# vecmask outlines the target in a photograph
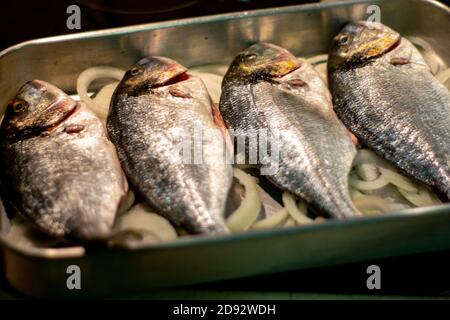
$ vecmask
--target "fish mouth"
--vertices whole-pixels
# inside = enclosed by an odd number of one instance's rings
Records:
[[[75,112],[79,105],[79,103],[69,97],[64,93],[57,88],[50,84],[40,80],[33,80],[28,82],[29,85],[43,92],[50,90],[55,93],[55,100],[51,103],[42,111],[42,115],[54,115],[53,120],[45,130],[50,130],[57,126],[63,122],[67,119]]]
[[[163,82],[161,82],[152,86],[152,88],[164,87],[187,80],[190,78],[189,74],[186,72],[181,72],[183,73],[178,73],[167,79]]]
[[[52,130],[68,119],[79,109],[80,105],[80,103],[74,100],[70,101],[64,100],[59,100],[61,101],[57,101],[48,107],[45,112],[48,110],[48,111],[52,112],[56,110],[61,110],[62,114],[61,117],[44,129],[44,131],[50,131]]]
[[[259,63],[255,63],[249,66],[245,64],[241,64],[241,69],[244,73],[249,74],[258,74],[263,75],[266,77],[275,78],[279,78],[284,76],[298,69],[302,65],[299,61],[288,52],[283,52],[276,56],[265,61]]]
[[[401,38],[400,34],[381,24],[374,22],[359,21],[349,24],[343,29],[347,31],[342,36],[338,36],[338,43],[346,37],[346,36],[351,38],[350,44],[344,44],[344,47],[349,46],[349,51],[345,54],[348,56],[352,56],[355,58],[366,59],[377,58],[395,49],[400,43]],[[356,43],[352,44],[354,38]]]
[[[281,77],[299,68],[301,63],[287,50],[274,44],[262,42],[258,42],[249,47],[238,55],[235,59],[230,70],[233,73],[238,77],[267,78],[274,78]]]
[[[145,92],[149,89],[161,87],[187,80],[189,76],[185,67],[173,60],[165,57],[151,56],[140,60],[135,66],[126,73],[124,80],[124,84],[129,90],[130,94],[135,95]]]
[[[400,37],[393,43],[392,44],[392,45],[385,50],[382,54],[385,54],[391,52],[396,49],[396,48],[400,46],[401,42],[401,37]]]
[[[161,87],[165,86],[182,81],[188,78],[187,73],[187,69],[175,61],[171,59],[164,57],[156,56],[144,58],[136,64],[151,71],[152,73],[150,77],[152,81],[151,86],[152,88],[157,87]]]
[[[282,77],[296,70],[300,67],[301,63],[297,59],[293,58],[291,54],[287,53],[283,53],[271,60],[270,64],[268,67],[269,74],[273,77],[276,78]]]
[[[400,36],[395,37],[393,36],[391,37],[387,37],[379,39],[375,39],[367,44],[366,46],[359,48],[363,57],[368,59],[372,58],[376,58],[381,56],[395,49],[400,44],[401,38]]]

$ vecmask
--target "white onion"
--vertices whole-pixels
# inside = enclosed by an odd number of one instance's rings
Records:
[[[251,228],[255,230],[269,229],[274,228],[282,224],[284,224],[289,216],[289,214],[286,208],[283,208],[273,215],[264,219],[260,220],[253,224]]]
[[[447,68],[447,69],[443,71],[436,75],[436,79],[445,85],[446,85],[447,88],[450,89],[450,83],[447,84],[448,81],[449,83],[450,75],[450,68]]]
[[[227,224],[232,232],[238,232],[248,230],[251,226],[256,220],[261,210],[261,202],[258,187],[254,178],[248,174],[241,170],[234,168],[234,177],[244,186],[245,190],[245,195],[241,202],[239,206],[227,219]]]
[[[193,71],[195,72],[188,72],[191,74],[197,76],[202,79],[202,80],[205,84],[210,95],[213,101],[217,104],[220,102],[222,77],[211,73],[197,72]]]
[[[93,99],[96,104],[107,114],[109,109],[111,99],[113,94],[119,83],[118,81],[111,83],[104,86],[97,94],[94,99]]]
[[[318,64],[327,63],[328,58],[328,54],[319,54],[321,55],[316,55],[312,57],[306,59],[306,61],[313,65]],[[300,57],[298,57],[298,59],[303,59]]]
[[[415,186],[411,180],[407,178],[402,175],[395,172],[394,171],[382,168],[379,168],[380,171],[382,175],[382,177],[400,189],[403,189],[410,192],[417,192],[418,188]]]
[[[102,119],[105,119],[107,116],[108,110],[103,107],[90,98],[88,94],[88,89],[90,85],[94,80],[99,79],[106,78],[108,79],[121,80],[126,72],[117,68],[105,66],[97,66],[99,67],[94,67],[84,70],[79,76],[77,80],[77,92],[81,100]]]
[[[418,192],[411,192],[401,188],[398,189],[401,195],[410,202],[414,205],[418,207],[429,206],[441,204],[441,202],[436,198],[438,197],[433,197],[428,190],[424,187],[420,186]]]
[[[311,223],[314,221],[308,217],[307,214],[307,210],[306,205],[302,202],[300,202],[300,205],[297,205],[296,201],[294,197],[291,193],[285,191],[282,196],[282,200],[285,207],[288,211],[290,216],[299,224],[306,224]]]
[[[353,200],[354,205],[364,214],[368,215],[386,213],[392,211],[390,204],[384,199],[380,197],[367,195],[362,197],[358,197]]]
[[[349,185],[361,191],[369,191],[381,188],[389,184],[389,181],[387,180],[382,176],[372,181],[367,181],[361,180],[355,177],[356,176],[351,176],[349,180]]]
[[[375,180],[379,177],[380,173],[376,166],[377,165],[375,165],[371,163],[363,163],[356,166],[355,165],[355,170],[359,177],[366,181],[371,181]]]
[[[177,239],[177,234],[175,230],[168,220],[157,214],[152,212],[149,206],[145,203],[141,203],[134,206],[125,214],[118,218],[114,228],[114,234],[115,234],[109,242],[110,245],[121,246],[133,248],[156,243],[171,241]]]
[[[195,72],[210,73],[223,77],[226,73],[227,71],[229,66],[228,65],[220,64],[209,64],[211,65],[206,65],[193,67],[188,70]]]

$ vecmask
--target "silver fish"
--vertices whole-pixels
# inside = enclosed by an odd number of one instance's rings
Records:
[[[226,160],[225,128],[217,108],[212,102],[205,86],[199,78],[188,74],[186,68],[171,59],[160,57],[150,57],[140,61],[136,66],[127,72],[113,95],[107,121],[108,133],[118,150],[119,158],[133,188],[156,210],[175,224],[183,227],[193,233],[227,233],[228,229],[224,220],[226,199],[232,183],[232,167]],[[196,153],[195,146],[201,146],[201,154],[216,157],[215,161],[208,161]],[[180,153],[180,145],[187,146]],[[192,140],[192,145],[184,144]]]
[[[34,79],[23,86],[8,106],[0,130],[1,140],[1,165],[3,169],[1,173],[2,197],[13,208],[43,231],[51,235],[61,237],[72,237],[84,240],[96,240],[105,238],[110,234],[118,208],[127,197],[128,189],[126,178],[121,168],[114,146],[107,138],[104,126],[99,119],[80,102],[76,102],[59,89],[48,83]]]
[[[365,144],[381,156],[395,164],[407,174],[428,185],[437,189],[450,198],[450,94],[447,88],[436,80],[418,50],[407,40],[391,29],[379,23],[351,22],[334,38],[330,53],[328,72],[335,110],[346,126]]]
[[[329,91],[314,68],[307,62],[298,60],[286,50],[272,44],[264,43],[257,43],[239,54],[232,63],[222,83],[222,94],[220,102],[220,110],[227,125],[237,132],[251,132],[265,130],[270,131],[270,136],[278,137],[278,141],[273,141],[278,145],[279,157],[272,160],[260,158],[257,166],[276,165],[273,161],[279,161],[278,170],[267,177],[278,186],[303,198],[322,214],[334,217],[341,218],[359,215],[351,200],[348,190],[348,177],[356,151],[349,134],[333,111]]]

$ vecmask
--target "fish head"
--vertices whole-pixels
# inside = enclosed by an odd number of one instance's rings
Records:
[[[3,132],[7,131],[8,135],[26,134],[34,132],[38,133],[51,128],[62,122],[77,106],[77,102],[71,98],[60,89],[44,81],[38,80],[32,80],[23,85],[17,93],[14,99],[10,101],[6,109],[5,116],[1,125]]]
[[[126,72],[121,85],[133,91],[142,90],[163,86],[170,83],[179,77],[186,75],[187,69],[172,59],[156,56],[152,56],[140,60],[135,66]]]
[[[300,63],[295,56],[285,49],[275,45],[267,43],[256,43],[239,54],[232,63],[227,73],[227,78],[248,80],[247,79],[257,80],[275,78],[281,77],[299,68]]]
[[[373,59],[381,56],[394,48],[398,45],[401,38],[399,34],[381,23],[362,21],[356,21],[346,25],[337,36],[333,38],[330,53],[330,67],[335,68],[350,63],[359,63]]]

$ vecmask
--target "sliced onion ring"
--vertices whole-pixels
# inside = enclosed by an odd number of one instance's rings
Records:
[[[285,191],[282,195],[282,201],[285,207],[288,211],[291,217],[299,224],[306,224],[311,223],[314,221],[313,220],[306,216],[306,206],[303,202],[299,205],[298,206],[294,197],[291,193]]]
[[[376,165],[375,165],[371,163],[363,163],[355,166],[355,170],[359,177],[364,180],[367,181],[372,181],[377,179],[380,175],[380,173]]]
[[[157,214],[152,212],[149,206],[145,203],[140,203],[135,205],[125,214],[119,217],[114,227],[114,234],[110,240],[108,241],[109,245],[131,248],[135,248],[151,244],[170,241],[177,239],[177,234],[175,230],[168,220]]]
[[[318,64],[326,63],[328,59],[328,54],[319,54],[321,55],[316,55],[312,57],[306,59],[306,61],[313,65]]]
[[[375,210],[380,214],[385,213],[392,211],[392,209],[388,202],[382,198],[377,196],[371,196],[367,195],[363,197],[358,197],[354,199],[353,200],[354,205],[362,212],[367,215],[371,215],[376,214],[372,212]]]
[[[372,181],[366,181],[358,179],[355,177],[350,177],[349,182],[350,186],[362,191],[369,191],[379,189],[389,184],[389,181],[387,180],[381,175],[380,177]]]
[[[103,108],[96,103],[89,97],[88,93],[88,89],[90,85],[94,80],[104,78],[119,80],[121,80],[126,72],[117,68],[105,66],[97,66],[99,67],[94,67],[84,70],[79,76],[77,80],[77,92],[81,100],[92,110],[101,118],[104,119],[107,117],[108,110]]]
[[[248,230],[251,226],[256,220],[261,210],[261,203],[259,191],[256,182],[255,178],[250,175],[239,169],[235,168],[234,171],[234,177],[244,186],[245,190],[245,195],[241,202],[239,206],[234,212],[230,214],[226,221],[228,226],[232,232],[238,232]]]
[[[93,99],[96,104],[102,108],[102,110],[106,110],[106,112],[108,112],[111,99],[112,96],[119,83],[118,81],[111,83],[104,86],[96,95],[94,99]]]
[[[391,170],[386,169],[382,168],[379,168],[383,178],[400,189],[403,189],[410,192],[418,192],[418,188],[411,180],[400,174]]]
[[[278,212],[267,218],[260,220],[253,224],[251,228],[255,230],[269,229],[274,228],[282,224],[284,224],[289,216],[289,214],[286,208],[281,208]]]
[[[411,192],[401,188],[398,188],[398,190],[403,197],[414,205],[418,207],[427,206],[438,205],[442,203],[437,199],[438,198],[432,196],[432,195],[425,187],[421,186],[420,185],[418,192]]]
[[[445,85],[450,89],[450,82],[448,85],[447,83],[450,79],[450,68],[447,68],[447,69],[441,72],[436,75],[436,79]]]

